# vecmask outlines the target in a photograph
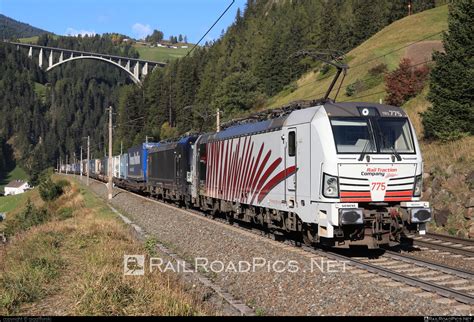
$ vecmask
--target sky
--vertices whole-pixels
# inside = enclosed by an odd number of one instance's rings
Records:
[[[116,32],[140,39],[151,33],[155,29],[163,31],[166,39],[170,36],[187,35],[188,42],[195,43],[200,39],[233,0],[0,0],[0,13],[14,19],[51,32],[60,35],[97,34]],[[218,39],[221,33],[234,21],[238,7],[243,11],[245,7],[246,0],[234,0],[233,5],[210,32],[202,42]]]

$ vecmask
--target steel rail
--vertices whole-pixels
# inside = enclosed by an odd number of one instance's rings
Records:
[[[436,284],[432,282],[426,281],[413,277],[405,275],[402,273],[396,272],[392,270],[372,264],[363,262],[363,261],[342,255],[332,252],[318,250],[312,251],[309,247],[309,251],[318,253],[336,260],[341,260],[346,261],[361,269],[398,281],[411,286],[417,287],[430,292],[434,292],[444,297],[452,298],[459,302],[472,305],[474,302],[474,296],[469,294]],[[308,250],[307,245],[303,249]]]

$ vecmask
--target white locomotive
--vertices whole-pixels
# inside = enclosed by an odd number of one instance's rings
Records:
[[[329,101],[323,104],[278,115],[263,121],[246,121],[242,124],[231,126],[220,132],[200,135],[194,144],[188,181],[191,186],[191,202],[197,207],[226,215],[229,220],[237,220],[261,225],[275,233],[291,233],[301,236],[304,242],[310,244],[316,242],[330,246],[345,247],[352,245],[365,245],[371,248],[399,241],[403,228],[423,234],[431,217],[431,210],[428,202],[420,201],[423,169],[422,159],[414,130],[405,112],[399,107],[369,103],[336,103]]]

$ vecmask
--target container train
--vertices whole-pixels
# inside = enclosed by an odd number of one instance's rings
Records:
[[[414,129],[405,112],[399,107],[369,103],[335,103],[330,101],[303,108],[295,108],[270,112],[263,118],[251,118],[237,122],[218,132],[190,135],[173,140],[144,144],[128,149],[127,153],[111,158],[114,184],[125,189],[149,195],[162,200],[174,202],[235,221],[256,225],[277,235],[290,235],[305,243],[344,248],[359,245],[375,248],[390,244],[398,243],[404,230],[424,234],[432,212],[428,202],[421,201],[423,163]],[[89,167],[90,176],[106,182],[108,175],[108,159],[96,160],[68,166],[73,173],[86,173]]]

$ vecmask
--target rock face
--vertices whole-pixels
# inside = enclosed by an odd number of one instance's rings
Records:
[[[474,196],[473,196],[469,197],[469,198],[465,204],[465,207],[468,208],[474,208]]]
[[[449,209],[446,208],[438,211],[435,208],[434,213],[434,219],[436,223],[438,226],[442,226],[444,227],[447,223],[450,212]]]
[[[474,171],[464,171],[455,164],[450,164],[447,168],[443,169],[436,167],[432,169],[427,176],[424,176],[424,191],[422,196],[422,200],[429,201],[433,210],[433,216],[434,222],[438,227],[442,227],[446,230],[459,236],[468,236],[474,239]]]
[[[465,182],[468,186],[470,190],[473,190],[474,188],[474,169],[473,171],[469,171],[471,172],[466,176]]]

